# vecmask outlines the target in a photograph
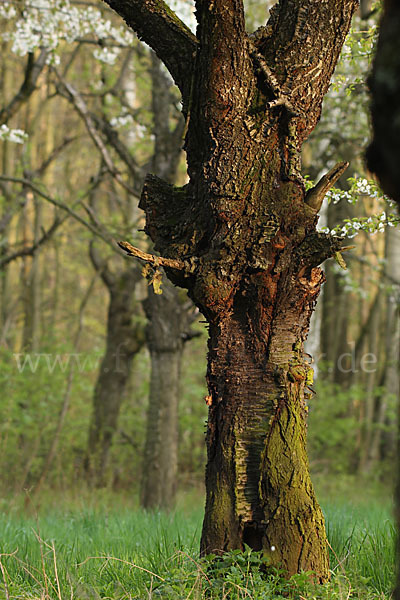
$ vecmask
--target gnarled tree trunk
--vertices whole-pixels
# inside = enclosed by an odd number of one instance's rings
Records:
[[[162,257],[161,264],[170,265],[169,276],[175,283],[184,287],[210,323],[208,377],[209,384],[208,455],[206,478],[207,498],[201,545],[202,553],[221,552],[246,545],[263,551],[273,564],[283,566],[290,573],[312,569],[320,581],[328,579],[328,562],[323,518],[310,481],[305,445],[306,429],[304,394],[310,376],[303,355],[303,345],[308,329],[310,316],[324,277],[318,265],[341,249],[341,241],[316,231],[317,216],[324,194],[346,167],[341,163],[311,191],[306,194],[299,163],[300,146],[318,122],[323,98],[357,4],[356,0],[280,0],[272,10],[268,24],[250,36],[246,33],[242,0],[196,0],[198,27],[196,38],[160,0],[107,0],[163,59],[181,90],[187,126],[186,148],[190,181],[184,188],[176,188],[151,175],[146,179],[140,205],[146,212],[146,229]]]

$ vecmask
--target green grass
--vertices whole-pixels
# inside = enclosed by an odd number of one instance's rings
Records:
[[[263,559],[256,553],[230,553],[223,562],[212,564],[197,559],[203,509],[182,507],[173,514],[147,513],[122,503],[107,508],[104,504],[91,505],[82,501],[69,510],[48,506],[40,508],[38,516],[28,516],[20,510],[5,510],[4,504],[0,516],[0,598],[42,600],[95,600],[99,599],[128,600],[164,599],[168,600],[233,599],[265,600],[270,598],[335,599],[359,598],[365,600],[388,599],[393,581],[395,533],[389,509],[375,504],[357,506],[344,502],[324,505],[331,548],[332,581],[327,586],[312,586],[304,575],[297,576],[287,583],[278,571],[266,575],[259,569]]]

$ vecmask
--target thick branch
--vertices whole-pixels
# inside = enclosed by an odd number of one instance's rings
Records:
[[[197,15],[199,23],[198,34],[201,50],[201,58],[199,64],[202,71],[200,77],[200,93],[204,98],[204,106],[200,106],[200,113],[204,113],[207,122],[223,119],[229,111],[243,109],[247,103],[247,96],[237,92],[244,84],[249,87],[248,82],[253,74],[248,48],[248,37],[245,30],[245,22],[243,4],[243,0],[196,0]]]
[[[351,23],[352,16],[358,5],[358,0],[340,0],[325,2],[321,6],[321,0],[279,0],[272,10],[270,19],[266,27],[259,30],[251,39],[264,57],[268,66],[275,75],[280,86],[282,95],[288,99],[298,115],[307,115],[298,126],[299,146],[314,128],[320,116],[322,100],[326,93],[343,44]]]
[[[182,22],[163,0],[104,0],[108,5],[115,10],[136,33],[153,49],[169,70],[175,82],[181,91],[185,104],[190,96],[190,88],[191,78],[197,46],[197,39],[187,26]]]

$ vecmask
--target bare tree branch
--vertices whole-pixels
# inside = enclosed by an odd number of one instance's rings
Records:
[[[51,239],[52,236],[55,232],[65,221],[70,215],[66,215],[61,219],[56,217],[53,223],[49,229],[45,231],[41,237],[31,246],[22,248],[0,259],[0,270],[8,264],[13,261],[21,257],[26,256],[33,256],[39,247],[41,246]]]
[[[133,246],[129,242],[123,241],[119,241],[118,244],[122,250],[124,250],[128,256],[132,256],[152,265],[153,266],[157,267],[161,266],[173,269],[187,271],[189,264],[179,259],[171,259],[163,257],[153,255],[145,252]]]
[[[98,117],[94,118],[90,113],[86,104],[82,97],[76,89],[57,74],[59,81],[58,88],[61,94],[65,96],[73,105],[83,120],[90,136],[100,153],[107,169],[117,182],[131,194],[137,196],[138,192],[125,183],[122,178],[110,155],[106,146],[98,131],[97,123],[99,122]],[[123,146],[122,142],[118,145],[118,135],[110,128],[114,135],[114,145],[119,149]],[[135,164],[132,158],[128,158],[125,152],[125,157],[129,162],[128,166],[133,169]]]
[[[32,171],[29,171],[29,176],[30,179],[42,176],[51,164],[61,153],[68,145],[77,139],[77,136],[68,137],[67,135],[60,144],[56,146],[42,162],[39,166]],[[28,173],[26,169],[24,173]]]
[[[145,171],[138,166],[132,154],[120,138],[117,131],[110,124],[105,118],[92,113],[91,117],[98,130],[102,132],[110,146],[113,147],[117,154],[127,167],[134,179],[134,184],[133,193],[138,197],[140,197],[142,183],[145,176]]]
[[[29,179],[19,178],[2,175],[0,175],[0,181],[5,181],[17,183],[28,187],[35,193],[51,204],[63,210],[88,229],[96,236],[100,238],[113,248],[115,251],[115,243],[112,238],[92,225],[83,218],[66,204],[50,196],[44,192],[36,185],[32,183]],[[88,195],[97,184],[95,182],[84,195]],[[82,201],[81,197],[77,203],[79,205]]]
[[[46,64],[46,61],[48,54],[47,50],[42,49],[36,62],[33,53],[29,53],[26,67],[24,80],[19,90],[6,107],[0,110],[0,125],[7,123],[8,121],[30,97],[36,88],[36,83]]]
[[[142,39],[153,49],[169,70],[175,82],[181,91],[185,105],[188,100],[190,93],[191,76],[194,63],[194,58],[198,45],[196,37],[168,6],[163,0],[104,0],[108,5],[115,10],[138,35]]]

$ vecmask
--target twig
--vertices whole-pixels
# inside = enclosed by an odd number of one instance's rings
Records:
[[[129,255],[140,259],[156,267],[160,266],[174,269],[179,270],[188,270],[188,264],[184,261],[177,259],[171,259],[163,257],[156,256],[145,252],[133,246],[129,242],[123,241],[118,242],[119,247],[123,250]]]
[[[60,585],[58,574],[57,564],[55,548],[54,541],[53,541],[51,545],[53,556],[54,567],[56,583],[57,583],[57,590],[58,600],[62,600]]]
[[[188,554],[187,553],[180,550],[178,550],[177,555],[181,555],[184,556],[193,562],[196,566],[198,570],[202,573],[209,584],[211,584],[211,581],[204,570],[201,566],[199,562],[194,559]]]
[[[327,539],[327,544],[328,546],[331,550],[335,557],[338,562],[338,564],[342,571],[344,576],[347,581],[349,585],[348,595],[346,600],[350,599],[352,587],[351,583],[348,578],[342,563],[344,561],[340,561],[335,551]]]
[[[1,570],[4,584],[5,596],[6,600],[9,600],[9,596],[7,582],[5,570],[1,560],[1,556],[3,556],[4,555],[0,555],[0,570]]]

